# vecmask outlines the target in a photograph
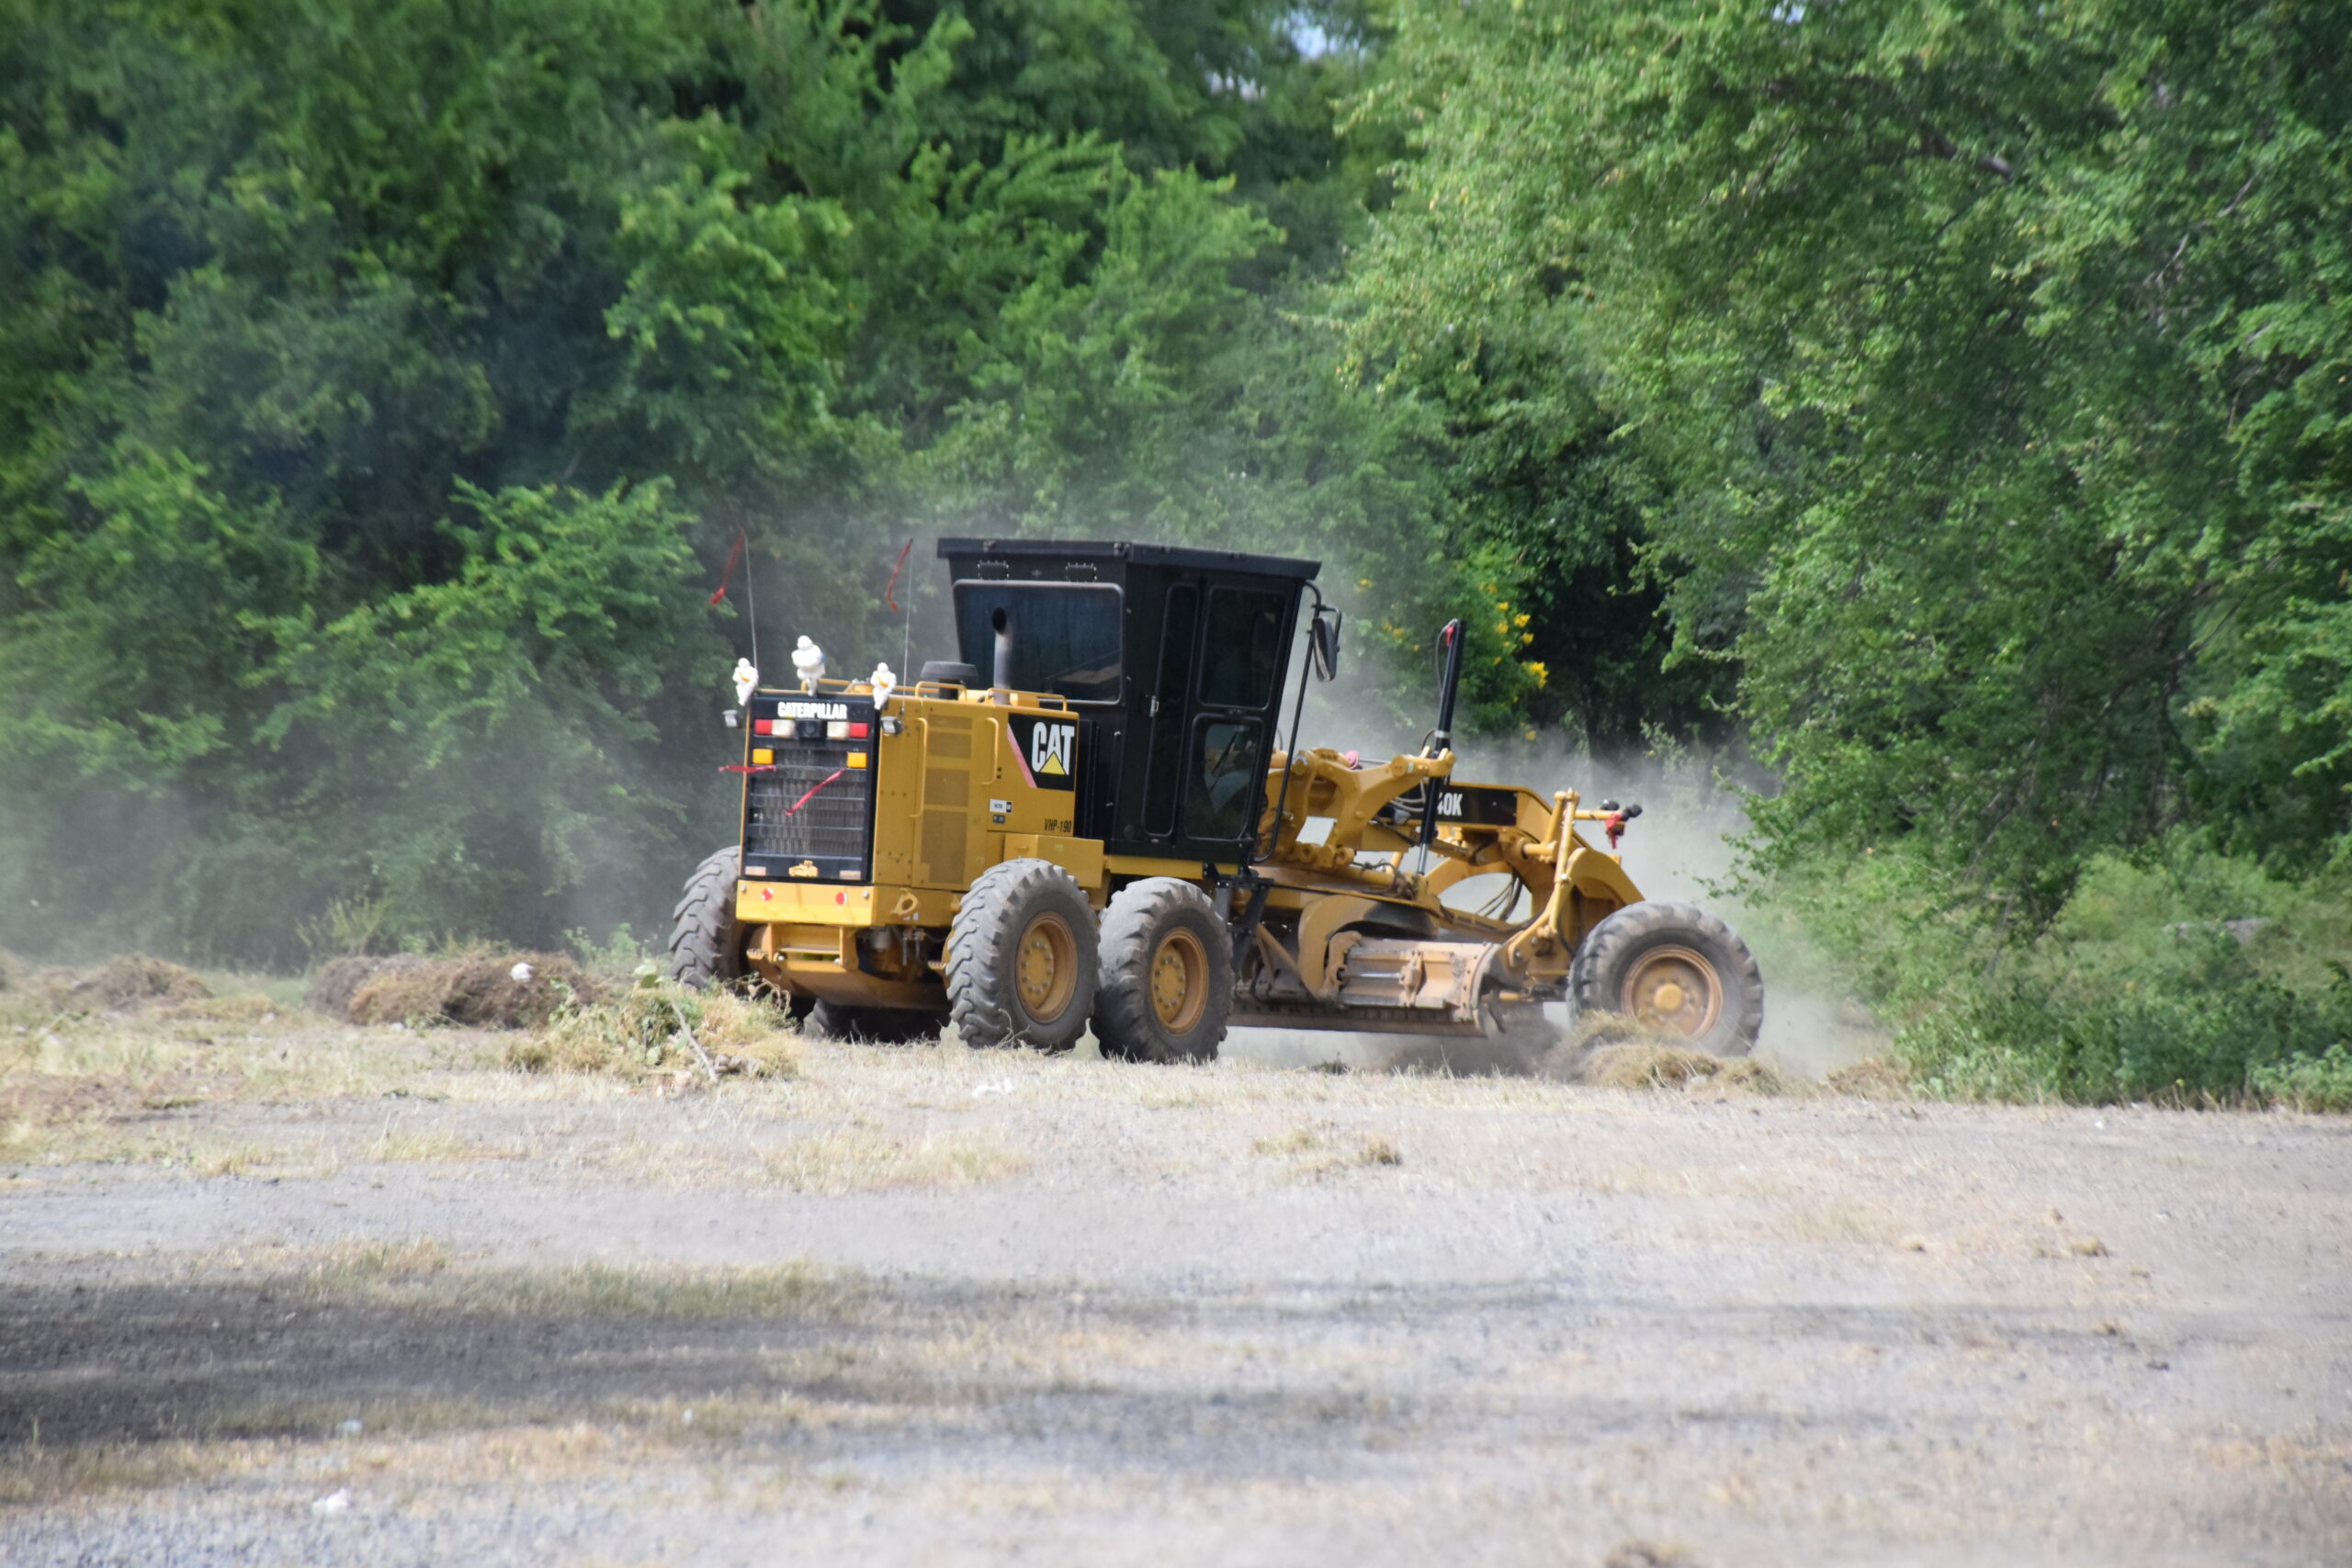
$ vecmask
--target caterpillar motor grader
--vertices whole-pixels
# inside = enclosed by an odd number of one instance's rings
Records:
[[[1450,731],[1462,649],[1459,622],[1444,631],[1437,725],[1419,753],[1375,764],[1296,743],[1307,678],[1335,674],[1341,619],[1315,589],[1318,562],[1131,543],[945,539],[960,659],[929,664],[903,688],[885,665],[864,682],[823,678],[821,653],[802,638],[797,686],[767,687],[739,667],[742,834],[696,869],[677,908],[668,970],[687,985],[765,982],[823,1035],[906,1042],[953,1025],[967,1045],[1069,1049],[1091,1026],[1104,1055],[1143,1062],[1210,1059],[1233,1024],[1494,1040],[1541,1037],[1543,1003],[1618,1015],[1719,1055],[1745,1053],[1760,1030],[1763,986],[1751,955],[1726,924],[1691,905],[1645,901],[1614,851],[1636,807],[1456,779]],[[1294,649],[1306,647],[1286,748],[1275,746]],[[1480,877],[1494,895],[1464,908]]]

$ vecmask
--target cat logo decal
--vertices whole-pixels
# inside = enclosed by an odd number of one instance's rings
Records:
[[[1025,782],[1034,787],[1075,791],[1078,727],[1074,720],[1013,716],[1007,735]]]

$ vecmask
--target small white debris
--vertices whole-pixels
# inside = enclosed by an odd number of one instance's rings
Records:
[[[311,1504],[311,1510],[315,1515],[325,1516],[338,1515],[348,1510],[352,1502],[352,1495],[348,1489],[345,1488],[317,1499]]]
[[[682,1424],[691,1426],[695,1419],[695,1413],[692,1407],[687,1407],[684,1412],[682,1417]]]
[[[363,1423],[356,1417],[346,1419],[338,1424],[336,1430],[339,1435],[345,1438],[355,1438],[360,1436],[364,1430]]]
[[[535,972],[534,966],[527,962],[517,962],[510,971],[511,977],[518,983],[527,983],[534,977]]]
[[[976,1099],[994,1094],[1009,1095],[1014,1092],[1016,1086],[1012,1079],[1000,1079],[976,1086],[972,1091],[972,1097]]]

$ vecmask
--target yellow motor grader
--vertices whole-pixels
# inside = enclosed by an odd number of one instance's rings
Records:
[[[1638,807],[1455,779],[1450,730],[1462,649],[1458,622],[1443,632],[1438,722],[1419,753],[1375,764],[1296,743],[1307,678],[1336,673],[1341,621],[1315,588],[1318,562],[1134,543],[944,539],[961,659],[930,663],[903,688],[885,665],[865,681],[824,678],[821,653],[802,639],[796,686],[772,687],[740,671],[743,831],[695,871],[677,908],[668,971],[690,986],[764,981],[823,1035],[906,1042],[953,1026],[968,1045],[1069,1050],[1091,1026],[1104,1055],[1144,1062],[1213,1059],[1231,1025],[1525,1041],[1541,1036],[1543,1003],[1622,1016],[1718,1055],[1746,1053],[1761,1029],[1763,984],[1745,943],[1721,920],[1689,904],[1644,901],[1615,845]],[[1276,747],[1294,647],[1306,650],[1285,748]]]

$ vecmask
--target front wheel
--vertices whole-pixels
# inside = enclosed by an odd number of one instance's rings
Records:
[[[1570,987],[1580,1021],[1611,1014],[1628,1020],[1643,1030],[1709,1055],[1726,1057],[1746,1055],[1758,1041],[1763,1019],[1764,989],[1759,970],[1747,945],[1724,921],[1694,905],[1677,902],[1639,902],[1606,917],[1587,937],[1571,966]]]
[[[1101,942],[1102,978],[1092,1021],[1100,1047],[1105,1057],[1149,1063],[1215,1060],[1227,1030],[1234,993],[1233,935],[1200,887],[1175,878],[1155,877],[1134,882],[1113,897],[1102,919]]]
[[[750,972],[743,950],[743,935],[735,912],[740,851],[731,845],[712,853],[692,873],[673,913],[674,923],[665,966],[667,976],[675,983],[696,989],[740,987]]]

